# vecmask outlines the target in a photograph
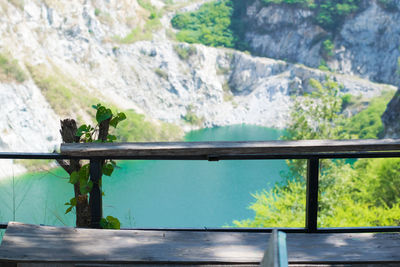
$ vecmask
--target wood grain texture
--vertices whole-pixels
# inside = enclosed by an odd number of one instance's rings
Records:
[[[267,141],[245,142],[164,142],[142,143],[95,143],[61,144],[61,154],[71,156],[100,156],[104,157],[121,156],[187,156],[228,155],[237,155],[272,154],[283,155],[293,153],[304,153],[317,152],[321,153],[344,152],[366,152],[389,151],[400,151],[400,139],[368,139],[364,140],[310,140],[288,141]]]
[[[266,249],[270,234],[266,233],[233,232],[208,232],[120,230],[77,229],[73,228],[40,226],[10,222],[0,248],[0,263],[5,261],[24,262],[33,262],[100,263],[104,264],[109,263],[121,264],[125,263],[146,264],[186,264],[193,265],[200,264],[204,265],[213,264],[239,264],[250,265],[259,264]],[[400,263],[400,233],[364,234],[288,234],[287,236],[288,257],[291,264],[314,263],[323,263],[327,264],[352,262],[357,263]]]

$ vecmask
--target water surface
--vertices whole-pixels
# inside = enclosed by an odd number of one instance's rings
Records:
[[[122,223],[123,227],[218,227],[226,225],[231,225],[233,220],[251,218],[254,214],[247,208],[253,200],[251,194],[271,187],[276,182],[280,180],[280,172],[287,169],[285,161],[273,160],[248,160],[246,161],[221,161],[217,162],[197,161],[120,161],[112,177],[105,177],[102,182],[105,193],[103,200],[105,216],[111,215],[119,218]],[[65,208],[64,203],[73,197],[73,190],[71,185],[67,183],[67,175],[61,168],[52,171],[34,174],[29,174],[16,178],[13,184],[12,179],[0,181],[0,221],[8,221],[15,220],[28,223],[59,225],[74,225],[74,214],[64,215]],[[279,131],[262,127],[243,125],[205,129],[188,133],[185,138],[186,141],[239,141],[276,140],[281,135]]]

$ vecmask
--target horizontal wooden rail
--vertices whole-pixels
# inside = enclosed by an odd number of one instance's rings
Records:
[[[142,143],[85,143],[61,144],[61,153],[28,153],[0,152],[0,159],[91,159],[90,177],[94,184],[100,185],[101,173],[101,159],[132,159],[163,160],[207,160],[211,161],[228,160],[285,159],[308,159],[306,218],[305,228],[297,228],[288,231],[301,232],[305,231],[313,233],[322,232],[374,232],[400,231],[400,227],[391,227],[387,228],[377,227],[341,228],[321,229],[317,227],[318,209],[318,192],[319,160],[324,159],[351,158],[381,158],[400,157],[400,139],[366,139],[362,140],[310,140],[288,141],[216,142],[164,142]],[[92,217],[92,227],[98,227],[102,214],[102,203],[100,191],[100,186],[90,193],[90,198]],[[6,224],[0,224],[0,229],[5,228]]]
[[[390,151],[400,151],[400,139],[367,139],[363,140],[310,140],[288,141],[270,141],[240,142],[163,142],[141,143],[83,143],[61,144],[61,155],[88,157],[117,157],[122,156],[126,157],[149,156],[147,157],[178,156],[185,157],[202,156],[206,157],[212,155],[224,156],[231,155],[266,155],[264,154],[284,155],[296,153],[326,153],[349,152],[367,152]]]

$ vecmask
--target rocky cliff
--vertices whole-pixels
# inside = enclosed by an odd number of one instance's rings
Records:
[[[369,98],[379,95],[382,90],[395,88],[389,85],[378,84],[347,74],[354,73],[369,77],[366,73],[373,73],[372,68],[364,73],[353,71],[354,48],[347,58],[350,71],[343,66],[343,74],[327,72],[310,68],[303,65],[262,57],[255,57],[235,50],[177,43],[170,37],[172,30],[168,22],[175,11],[182,7],[188,10],[198,7],[199,2],[193,4],[181,1],[170,7],[162,1],[152,1],[153,5],[164,12],[159,24],[149,26],[150,11],[140,5],[134,0],[92,0],[72,0],[64,3],[50,0],[0,0],[0,55],[4,59],[0,65],[0,103],[1,107],[0,128],[0,151],[52,151],[60,142],[58,127],[60,118],[73,117],[83,122],[91,120],[89,108],[93,103],[102,102],[120,109],[131,109],[146,116],[148,120],[173,123],[187,130],[195,128],[244,123],[280,128],[285,127],[293,95],[299,95],[312,90],[309,84],[310,77],[323,82],[328,76],[342,85],[342,92]],[[291,43],[292,34],[286,31],[287,41],[283,37],[251,32],[247,36],[258,54],[300,61],[314,67],[318,62],[318,45],[314,47],[308,42],[314,38],[314,31],[322,33],[320,28],[305,29],[306,24],[298,23],[297,28],[303,27],[296,38],[305,42]],[[308,11],[302,10],[283,16],[287,9],[262,9],[258,11],[253,7],[247,10],[249,16],[254,13],[258,26],[280,24],[284,18],[289,26],[299,20],[307,21]],[[1,161],[0,175],[10,175],[9,162]],[[377,57],[376,70],[383,71],[384,51],[381,58]],[[287,57],[278,53],[291,50]],[[306,41],[302,34],[310,35]],[[393,58],[399,53],[395,50]],[[333,59],[329,64],[336,64]]]
[[[400,88],[396,93],[393,98],[389,103],[385,112],[382,116],[382,120],[385,129],[384,134],[386,138],[400,138]]]
[[[245,33],[245,38],[252,52],[256,55],[302,63],[315,69],[326,61],[327,65],[331,70],[341,73],[359,76],[370,80],[398,85],[400,81],[399,71],[400,67],[400,1],[396,0],[391,1],[390,9],[384,6],[378,0],[365,0],[357,13],[348,16],[340,26],[334,31],[328,31],[314,23],[313,19],[315,15],[312,10],[292,5],[266,5],[257,0],[247,7],[246,12],[243,16],[243,20],[249,25]],[[324,41],[331,40],[333,44],[331,51],[325,51]]]

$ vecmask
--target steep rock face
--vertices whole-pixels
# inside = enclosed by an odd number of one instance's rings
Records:
[[[382,121],[384,125],[384,130],[385,128],[384,134],[386,138],[400,138],[400,88],[399,88],[392,100],[388,104],[387,108],[382,116]]]
[[[23,8],[15,5],[6,0],[0,0],[1,17],[0,30],[0,53],[6,53],[19,62],[27,77],[24,83],[0,81],[0,104],[3,112],[0,118],[0,151],[52,151],[60,142],[58,129],[60,119],[71,116],[83,122],[90,122],[90,117],[84,112],[76,112],[76,109],[85,109],[96,101],[111,104],[120,109],[133,109],[149,118],[178,124],[186,130],[197,128],[246,123],[279,128],[285,127],[293,95],[301,95],[314,89],[308,84],[311,78],[324,82],[328,76],[342,85],[341,91],[370,98],[380,94],[382,90],[393,87],[375,83],[345,75],[317,70],[301,65],[267,58],[255,57],[234,50],[176,43],[166,38],[164,27],[155,33],[155,41],[140,41],[128,44],[116,40],[115,36],[124,37],[132,28],[129,23],[142,23],[140,17],[149,15],[137,5],[136,1],[84,1],[72,0],[65,6],[53,1],[41,1],[25,0]],[[186,122],[189,114],[198,117],[196,125]],[[10,170],[10,166],[1,161],[1,169]],[[308,11],[299,11],[301,16]],[[128,17],[136,17],[134,22]]]
[[[49,152],[55,150],[59,145],[61,140],[58,135],[58,121],[56,115],[42,95],[39,89],[30,81],[22,84],[12,83],[0,83],[0,104],[1,108],[0,119],[0,152],[18,151],[31,152]],[[25,169],[21,166],[14,166],[11,160],[0,159],[0,177],[16,175]]]
[[[256,1],[247,8],[245,20],[249,27],[246,31],[245,38],[249,44],[251,49],[256,55],[302,63],[312,67],[318,67],[320,63],[321,58],[319,54],[321,41],[327,34],[322,28],[313,24],[313,14],[310,10],[284,5],[274,5],[266,6],[259,1]]]
[[[319,66],[324,58],[320,55],[323,48],[323,42],[328,38],[333,40],[334,46],[333,55],[326,58],[329,67],[333,70],[341,73],[355,75],[375,81],[394,84],[398,84],[400,80],[398,60],[400,56],[400,23],[400,1],[397,0],[393,2],[397,7],[390,10],[386,10],[374,0],[367,0],[359,12],[348,17],[337,33],[333,34],[312,23],[314,14],[309,10],[287,5],[277,5],[263,6],[260,1],[256,1],[247,8],[245,20],[249,27],[245,37],[252,51],[257,55],[282,59],[294,62],[299,62],[315,68]]]

